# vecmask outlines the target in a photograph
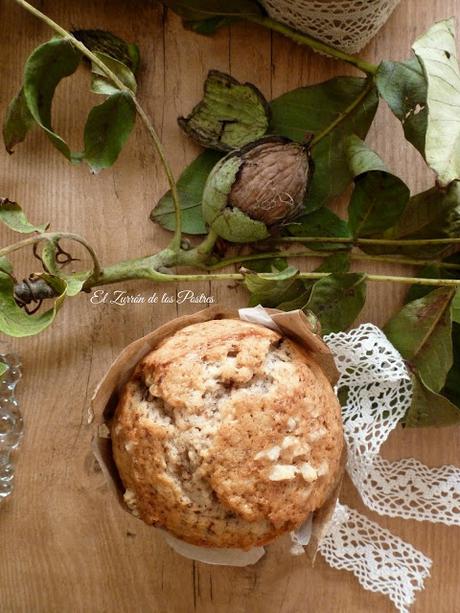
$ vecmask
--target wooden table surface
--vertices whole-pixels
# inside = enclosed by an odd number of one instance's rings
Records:
[[[282,546],[274,545],[256,566],[243,569],[211,567],[182,558],[171,551],[155,531],[117,508],[90,451],[91,427],[86,423],[89,398],[108,365],[125,345],[173,317],[200,309],[196,304],[93,306],[86,294],[67,302],[51,329],[36,337],[12,343],[23,359],[24,377],[19,393],[25,420],[25,438],[18,460],[16,489],[11,499],[0,509],[0,612],[76,612],[261,613],[284,612],[362,613],[395,610],[387,598],[364,591],[353,575],[329,568],[321,558],[312,570],[305,559],[290,556]],[[156,4],[138,0],[40,0],[39,7],[66,27],[103,27],[139,44],[143,58],[140,78],[140,99],[155,121],[176,174],[197,154],[197,148],[179,130],[175,118],[188,112],[200,98],[204,78],[211,67],[230,73],[238,79],[252,81],[270,98],[298,86],[318,82],[339,74],[354,74],[341,64],[314,54],[260,28],[239,23],[209,39],[184,31],[179,20]],[[35,223],[50,221],[53,228],[81,233],[94,245],[105,263],[152,252],[167,241],[167,234],[146,220],[152,207],[167,185],[142,126],[138,126],[114,168],[92,177],[87,168],[68,165],[38,130],[11,156],[0,150],[0,194],[21,203]],[[459,563],[460,529],[377,517],[368,511],[368,515],[433,558],[432,576],[411,610],[418,613],[452,613],[460,610]],[[0,7],[0,114],[20,86],[23,63],[32,49],[52,36],[46,27],[9,0],[2,0]],[[403,0],[384,29],[363,53],[370,61],[408,57],[412,41],[436,20],[460,13],[459,0]],[[433,179],[412,148],[403,140],[400,125],[382,105],[369,139],[393,170],[400,173],[414,190],[428,187]],[[396,432],[386,446],[388,459],[414,455],[430,465],[458,462],[459,429]],[[55,125],[75,147],[81,146],[83,121],[94,97],[88,95],[85,70],[61,85],[53,113]],[[399,304],[404,291],[400,286],[370,285],[368,303],[359,320],[382,324]],[[244,306],[245,293],[227,285],[205,283],[192,289],[205,292],[226,305]],[[363,510],[351,483],[345,483],[344,501]],[[120,288],[132,293],[151,293],[149,284],[129,282]],[[30,258],[20,254],[16,264],[30,273]],[[15,240],[13,233],[0,228],[0,244]],[[175,286],[165,289],[174,295]]]

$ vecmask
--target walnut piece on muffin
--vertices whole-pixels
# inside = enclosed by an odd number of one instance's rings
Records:
[[[116,465],[125,488],[125,502],[134,514],[148,524],[164,528],[186,542],[201,546],[245,549],[269,543],[280,534],[295,529],[315,510],[323,505],[337,481],[343,442],[340,406],[327,378],[309,354],[294,342],[267,328],[235,319],[221,319],[190,325],[170,336],[140,362],[124,389],[111,424],[112,449]]]

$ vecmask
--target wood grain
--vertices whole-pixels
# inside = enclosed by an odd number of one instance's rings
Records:
[[[210,567],[183,559],[170,550],[153,530],[116,508],[90,452],[91,431],[87,424],[88,399],[108,364],[126,344],[176,315],[199,309],[197,305],[92,305],[86,295],[68,302],[52,328],[38,337],[12,343],[24,361],[24,380],[19,391],[26,424],[26,434],[18,462],[17,487],[13,498],[0,509],[0,610],[5,613],[104,612],[297,613],[316,610],[331,613],[385,612],[394,610],[385,597],[365,592],[351,574],[330,569],[321,559],[312,570],[304,559],[289,556],[280,543],[254,568],[240,569]],[[254,82],[270,98],[296,87],[353,71],[256,27],[241,24],[225,29],[209,40],[184,31],[175,15],[165,14],[157,4],[138,0],[62,1],[43,0],[36,4],[66,27],[103,27],[140,44],[143,60],[140,77],[142,102],[155,120],[176,174],[194,157],[198,149],[177,129],[176,116],[187,113],[200,97],[204,78],[210,67],[229,71],[237,78]],[[94,177],[83,167],[70,166],[37,130],[12,156],[0,152],[0,193],[23,204],[33,222],[51,221],[53,227],[85,234],[106,263],[151,252],[164,245],[168,235],[146,221],[153,205],[166,188],[166,181],[140,124],[114,168]],[[375,517],[369,515],[433,558],[433,574],[412,610],[417,613],[451,613],[460,610],[459,566],[460,534],[459,529]],[[1,75],[0,108],[2,114],[19,86],[24,60],[34,47],[51,36],[47,28],[6,0],[0,4]],[[404,0],[381,33],[363,53],[370,61],[385,58],[401,59],[409,55],[411,41],[434,21],[460,12],[458,0]],[[413,149],[403,141],[400,127],[383,104],[369,139],[390,166],[407,180],[414,190],[426,187],[433,180]],[[388,458],[414,455],[431,465],[458,463],[459,429],[396,432],[387,445]],[[81,143],[82,123],[93,99],[86,93],[87,76],[82,69],[78,77],[62,84],[53,112],[56,127],[77,147]],[[372,284],[362,320],[382,324],[403,297],[403,287]],[[206,292],[228,306],[244,306],[245,294],[225,284],[204,284],[194,290]],[[363,510],[351,483],[345,484],[345,501]],[[153,289],[145,283],[128,283],[121,288],[131,292],[150,293]],[[21,253],[15,262],[25,273],[30,271],[31,260]],[[1,244],[15,240],[12,233],[0,228]],[[178,288],[164,289],[173,294]]]

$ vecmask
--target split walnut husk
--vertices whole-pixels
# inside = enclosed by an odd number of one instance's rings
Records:
[[[307,145],[296,143],[286,138],[270,136],[261,139],[229,154],[217,163],[211,172],[205,186],[203,196],[203,215],[205,220],[218,235],[231,242],[250,242],[267,238],[270,234],[270,228],[293,220],[302,212],[308,188],[311,167]]]
[[[134,74],[137,71],[140,59],[137,45],[128,43],[124,41],[110,32],[99,29],[90,29],[84,30],[73,30],[71,34],[93,52],[105,54],[126,65]]]
[[[130,378],[137,364],[164,340],[189,325],[216,319],[238,318],[238,312],[225,309],[219,306],[214,306],[191,315],[175,319],[126,347],[111,366],[99,384],[93,396],[91,405],[93,410],[96,429],[93,441],[93,450],[118,504],[127,512],[131,514],[123,498],[124,490],[113,457],[109,434],[111,421],[124,385]],[[312,354],[333,386],[337,381],[338,374],[331,352],[318,335],[313,332],[310,323],[302,311],[284,312],[270,310],[270,316],[286,337],[290,337]],[[312,524],[312,537],[306,551],[310,560],[314,558],[321,535],[326,528],[330,517],[333,512],[340,488],[345,462],[344,455],[336,480],[331,486],[326,503],[319,509],[313,513]],[[238,565],[253,564],[244,557],[245,552],[241,552],[242,557],[238,563],[231,560],[215,562],[215,550],[200,547],[194,552],[183,555],[211,563]]]
[[[270,108],[263,94],[253,85],[249,83],[241,83],[229,75],[216,70],[210,70],[204,85],[204,93],[203,98],[187,117],[179,117],[178,122],[183,131],[200,144],[205,147],[223,151],[230,151],[241,147],[262,137],[267,131],[270,118]]]

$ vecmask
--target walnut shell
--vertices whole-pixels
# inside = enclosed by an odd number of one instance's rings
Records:
[[[247,148],[242,155],[242,161],[237,178],[233,185],[228,198],[229,205],[239,209],[248,215],[251,219],[260,221],[269,226],[293,219],[302,209],[308,183],[309,171],[309,161],[306,146],[285,139],[274,137],[269,137]]]

